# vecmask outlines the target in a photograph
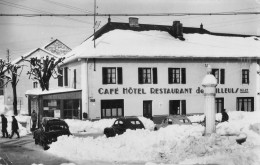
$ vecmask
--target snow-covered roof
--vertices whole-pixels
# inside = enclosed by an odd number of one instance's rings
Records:
[[[27,90],[25,93],[25,95],[43,95],[52,94],[59,93],[74,92],[81,91],[81,89],[68,88],[64,88],[60,87],[62,88],[50,89],[48,90],[50,91],[42,91],[41,89],[37,89]]]
[[[94,48],[93,36],[74,49],[65,56],[67,59],[63,62],[66,63],[81,58],[146,58],[144,57],[161,58],[198,57],[241,57],[260,58],[260,40],[256,37],[236,37],[194,33],[184,34],[185,41],[182,41],[174,37],[165,31],[154,30],[142,31],[116,29],[107,32],[103,34],[95,40],[96,48]]]
[[[24,58],[25,59],[29,57],[38,51],[42,51],[53,57],[58,58],[64,55],[71,50],[70,48],[59,40],[57,39],[56,39],[52,41],[39,48],[34,49],[30,51],[27,53],[26,53],[20,57],[12,61],[12,64],[18,64],[21,60],[22,62],[22,58]],[[61,52],[57,51],[55,48],[61,49]]]

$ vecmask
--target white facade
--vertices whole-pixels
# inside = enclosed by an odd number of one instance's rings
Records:
[[[204,99],[203,93],[202,80],[206,73],[206,64],[210,64],[213,69],[224,69],[224,84],[217,84],[216,98],[223,98],[224,100],[223,107],[228,111],[233,111],[238,110],[237,99],[240,98],[253,98],[252,106],[252,110],[259,110],[259,86],[257,82],[259,82],[259,75],[257,72],[260,66],[254,61],[249,61],[245,62],[237,60],[229,60],[217,59],[213,60],[175,59],[167,58],[169,59],[130,59],[125,58],[121,59],[82,59],[75,63],[69,64],[63,67],[69,67],[71,72],[75,69],[77,70],[77,77],[81,77],[77,81],[77,88],[82,90],[82,111],[89,113],[89,118],[96,119],[101,118],[101,100],[111,100],[124,99],[123,104],[124,116],[131,116],[135,115],[139,116],[143,116],[143,101],[147,100],[152,101],[152,116],[161,115],[167,115],[170,113],[169,100],[185,100],[186,114],[197,113],[203,113]],[[102,79],[102,68],[117,68],[122,67],[123,84],[103,84]],[[138,84],[138,68],[157,68],[157,84]],[[185,68],[186,72],[186,83],[168,84],[168,68]],[[249,84],[242,84],[242,70],[249,70]],[[69,80],[73,80],[71,73]],[[182,110],[182,104],[180,104],[180,110]]]

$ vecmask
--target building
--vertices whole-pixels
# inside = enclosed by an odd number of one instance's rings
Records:
[[[216,98],[216,112],[220,112],[224,107],[228,111],[252,111],[259,110],[259,99],[260,95],[259,78],[260,42],[258,37],[254,36],[233,34],[213,33],[204,29],[202,25],[198,28],[187,27],[183,27],[179,21],[174,21],[172,26],[140,24],[138,22],[138,18],[129,18],[129,23],[123,23],[111,22],[110,17],[108,23],[98,30],[95,35],[87,39],[80,45],[67,54],[64,62],[61,66],[64,74],[64,88],[72,88],[81,90],[80,105],[73,106],[74,102],[69,103],[71,108],[71,118],[78,115],[79,106],[82,114],[91,119],[96,119],[117,117],[124,116],[136,116],[155,117],[163,115],[176,114],[187,114],[204,113],[203,107],[204,103],[203,88],[201,84],[202,80],[206,73],[206,66],[210,65],[212,68],[212,74],[216,77],[218,82]],[[59,102],[59,98],[55,96],[60,93],[53,94],[54,102]],[[48,102],[52,101],[51,97],[42,100]],[[57,108],[64,107],[67,102],[65,102]],[[43,106],[42,111],[49,108]],[[32,92],[29,96],[34,96]],[[61,114],[65,113],[62,109]]]
[[[26,95],[25,97],[25,92],[28,90],[35,89],[39,89],[40,87],[37,81],[35,81],[31,80],[27,74],[30,68],[29,66],[30,66],[29,62],[23,60],[22,57],[28,61],[31,57],[35,57],[39,58],[47,56],[57,58],[63,56],[71,50],[70,48],[59,40],[55,39],[50,42],[42,47],[41,48],[37,48],[25,54],[21,57],[14,60],[12,63],[15,64],[23,66],[22,69],[18,70],[18,74],[20,74],[19,79],[19,81],[17,85],[17,105],[18,113],[21,114],[28,114],[32,113],[29,111],[28,113],[28,106],[32,107],[32,109],[38,110],[38,105],[35,100],[31,102],[32,103],[28,105],[28,99]],[[13,110],[13,91],[12,87],[10,83],[5,87],[0,89],[0,95],[2,95],[2,101],[5,106],[4,112],[6,113],[11,112],[12,114]],[[60,85],[58,85],[58,80],[56,79],[51,78],[50,83],[50,88],[56,88]]]

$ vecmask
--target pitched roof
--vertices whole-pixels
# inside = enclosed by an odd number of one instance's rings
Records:
[[[54,40],[40,48],[38,48],[34,49],[27,53],[26,53],[20,57],[12,61],[13,64],[17,64],[22,61],[22,58],[28,58],[32,55],[38,51],[42,51],[53,57],[58,58],[61,56],[62,56],[71,51],[71,48],[70,48],[59,40],[57,39]],[[55,50],[59,49],[60,51],[60,52]]]
[[[231,58],[235,57],[256,58],[260,58],[260,43],[259,38],[253,36],[236,34],[212,33],[202,28],[184,27],[183,30],[185,41],[182,41],[172,36],[169,32],[171,26],[141,24],[137,27],[131,27],[126,23],[115,23],[109,22],[96,32],[95,37],[92,36],[86,40],[80,45],[67,54],[64,63],[70,62],[79,58],[157,58],[170,58],[191,57],[195,58],[206,57],[212,58],[225,57]],[[95,49],[93,40],[95,39],[96,47]]]

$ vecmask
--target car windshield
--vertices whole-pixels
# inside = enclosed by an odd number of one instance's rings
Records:
[[[179,119],[180,122],[184,123],[188,123],[190,122],[186,119]]]

